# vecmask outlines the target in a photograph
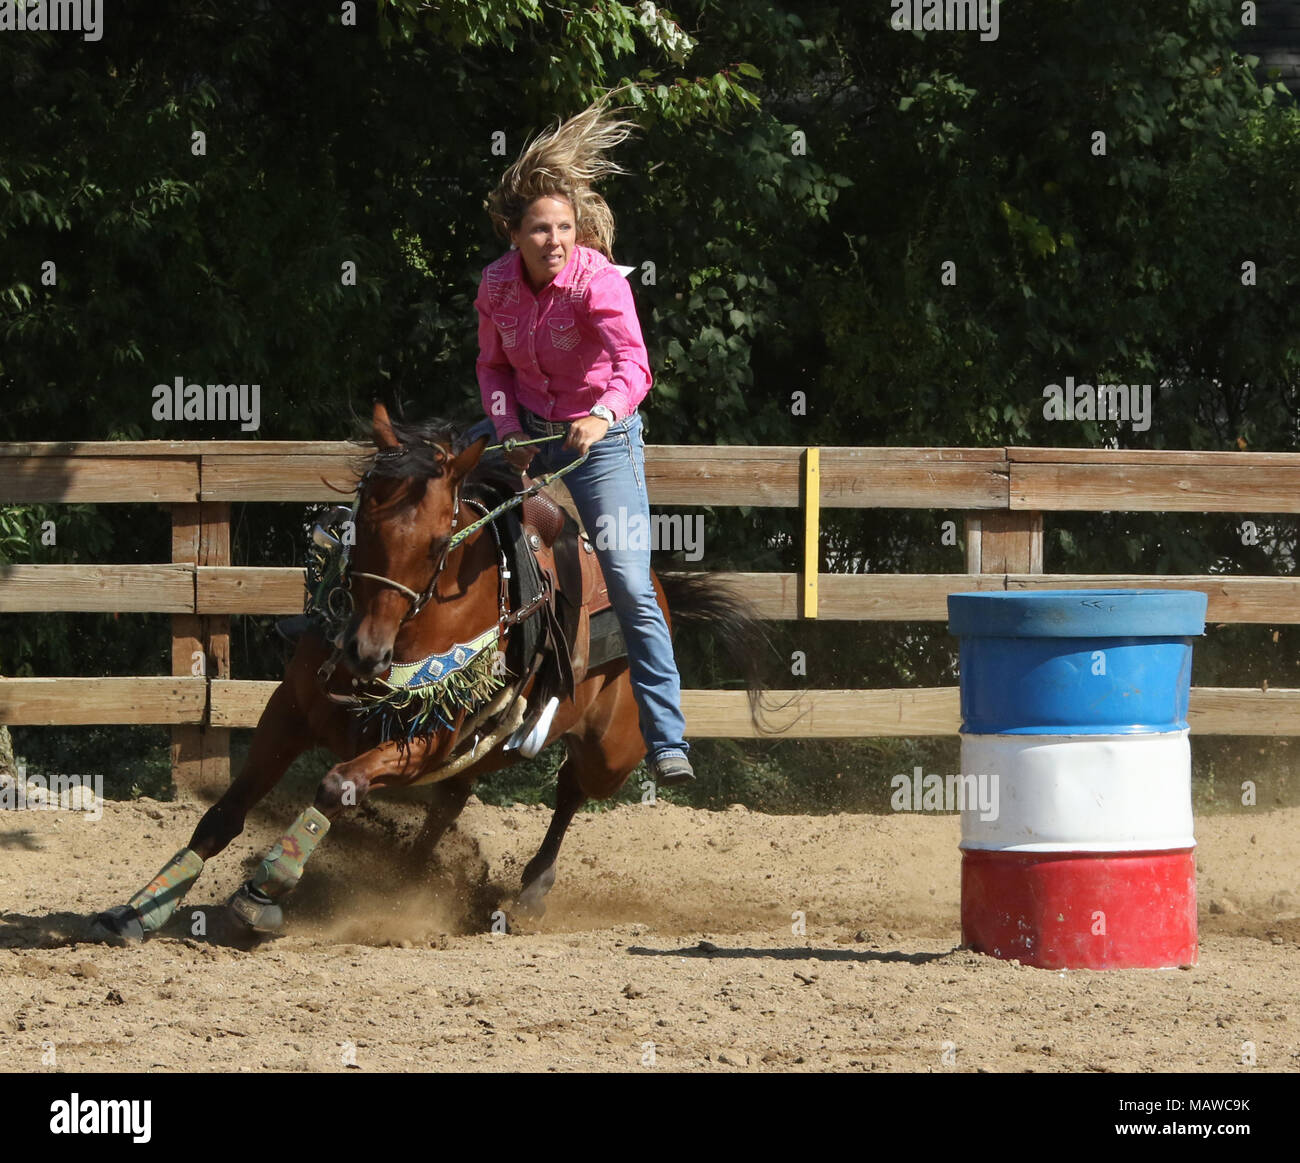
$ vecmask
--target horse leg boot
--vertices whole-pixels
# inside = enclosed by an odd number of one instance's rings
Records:
[[[177,853],[156,875],[145,888],[133,896],[127,904],[117,906],[98,915],[93,923],[96,936],[137,941],[158,930],[169,920],[179,903],[202,871],[205,862],[190,847]]]
[[[329,828],[332,819],[348,806],[355,806],[371,787],[366,772],[382,747],[332,768],[318,789],[314,805],[304,810],[286,832],[269,851],[252,877],[226,903],[234,916],[253,931],[267,933],[278,932],[283,925],[282,901],[296,886],[302,875],[305,863]]]
[[[313,806],[306,808],[269,851],[251,878],[228,900],[228,906],[236,918],[256,932],[276,932],[282,927],[283,917],[280,901],[291,892],[301,878],[305,863],[330,826],[330,820]]]

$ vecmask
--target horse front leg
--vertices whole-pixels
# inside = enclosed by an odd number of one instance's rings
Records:
[[[338,815],[347,808],[355,807],[370,791],[411,786],[426,782],[454,781],[465,775],[459,806],[454,791],[448,801],[455,817],[468,794],[471,769],[500,765],[495,749],[522,722],[525,702],[506,689],[478,718],[506,710],[505,720],[454,758],[450,757],[457,733],[442,731],[407,742],[388,741],[332,768],[320,783],[313,805],[305,810],[268,853],[254,874],[228,901],[229,908],[242,923],[257,932],[277,932],[283,925],[282,903],[301,878],[306,861]]]
[[[448,741],[438,734],[401,747],[395,742],[385,743],[330,769],[318,787],[313,805],[305,809],[272,847],[253,874],[227,902],[232,914],[248,928],[261,933],[279,932],[283,925],[282,903],[298,884],[307,862],[335,819],[345,810],[356,806],[373,790],[411,785],[435,762],[439,752],[445,750]]]

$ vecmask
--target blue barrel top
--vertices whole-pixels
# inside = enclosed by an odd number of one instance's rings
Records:
[[[957,637],[1046,637],[1069,638],[1113,637],[1180,637],[1203,635],[1208,597],[1203,592],[1178,590],[1101,589],[1093,590],[1050,590],[958,593],[948,597],[949,632]]]
[[[1207,598],[1203,592],[1117,589],[966,593],[949,595],[949,629],[960,641],[962,733],[969,734],[1131,734],[1185,730],[1190,687],[1192,637],[1203,633]]]

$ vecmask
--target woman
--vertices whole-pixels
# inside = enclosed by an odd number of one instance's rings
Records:
[[[486,205],[498,235],[511,241],[511,250],[485,269],[475,304],[479,316],[477,373],[485,411],[501,440],[564,434],[566,439],[511,452],[510,463],[523,472],[535,458],[543,471],[554,471],[587,453],[587,461],[564,477],[587,531],[594,535],[604,514],[614,530],[650,527],[639,404],[652,386],[647,354],[628,282],[610,260],[615,223],[608,206],[590,185],[605,174],[625,172],[603,154],[627,138],[631,123],[612,119],[600,103],[537,138],[505,173]],[[627,645],[630,673],[652,776],[662,786],[694,780],[680,704],[680,682],[667,626],[651,584],[648,536],[628,545],[597,536],[594,547]]]

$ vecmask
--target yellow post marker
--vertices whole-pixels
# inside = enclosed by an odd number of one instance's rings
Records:
[[[804,561],[802,595],[802,617],[815,619],[818,615],[818,593],[820,494],[819,448],[807,448],[805,452],[804,497],[805,526],[804,533]]]

